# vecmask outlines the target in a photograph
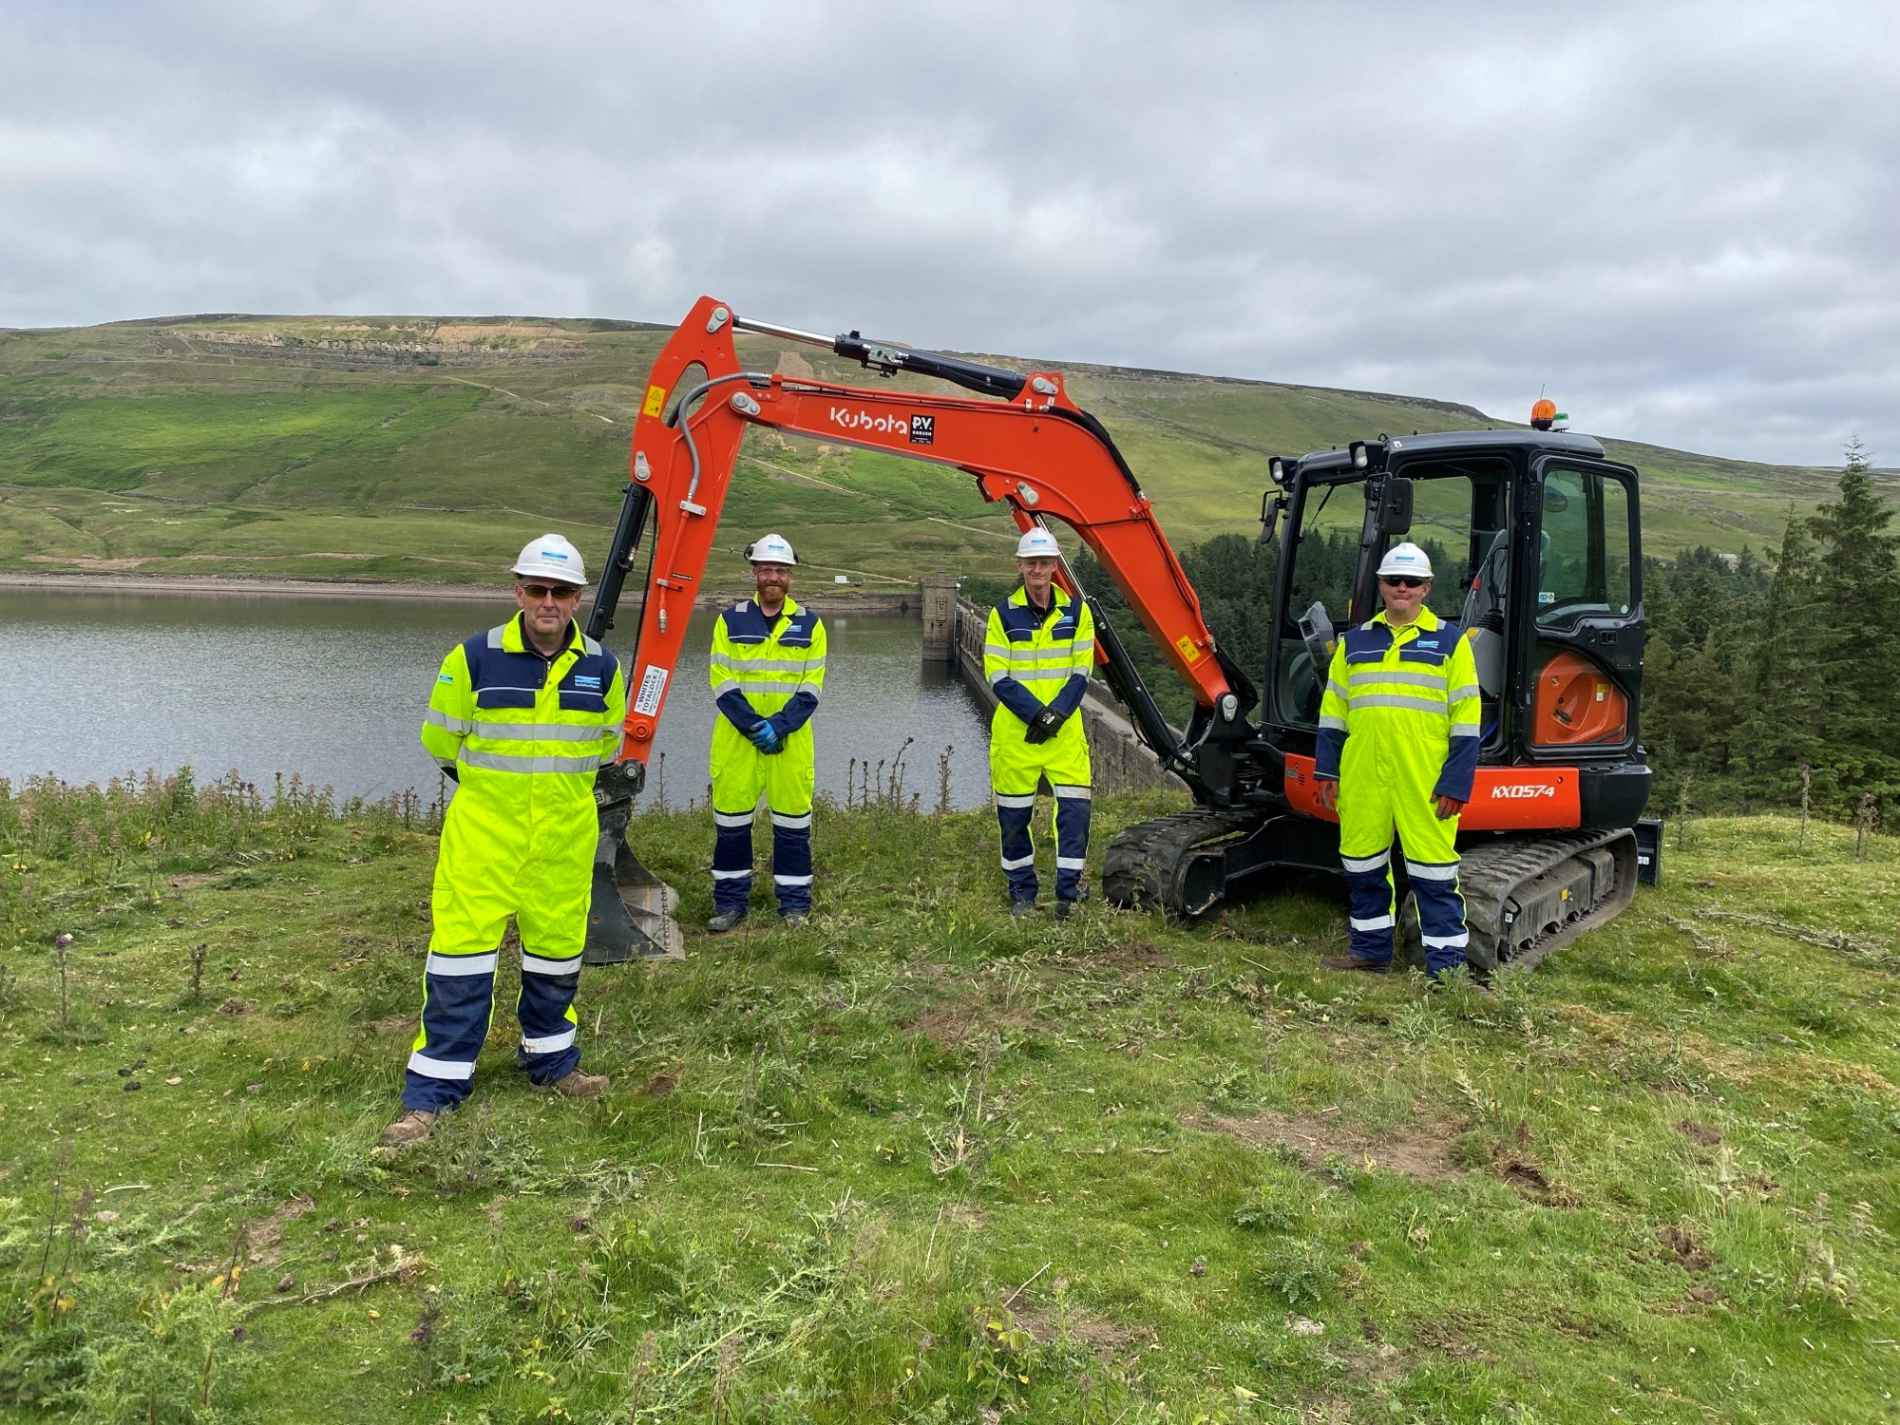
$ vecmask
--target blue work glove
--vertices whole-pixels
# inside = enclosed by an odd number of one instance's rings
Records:
[[[776,728],[767,720],[762,720],[748,735],[753,744],[762,752],[769,754],[782,750],[782,744]]]

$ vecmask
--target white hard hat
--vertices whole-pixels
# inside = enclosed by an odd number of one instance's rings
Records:
[[[1431,580],[1433,572],[1429,558],[1420,546],[1411,542],[1403,542],[1393,547],[1386,553],[1377,570],[1378,576],[1408,576]]]
[[[1060,558],[1060,549],[1054,536],[1046,529],[1038,527],[1025,532],[1019,540],[1016,552],[1017,559],[1044,558]]]
[[[769,533],[746,548],[746,558],[753,563],[771,563],[795,566],[798,562],[791,544],[782,536],[776,533]]]
[[[522,550],[511,572],[524,577],[544,578],[576,585],[587,583],[581,553],[570,541],[558,534],[550,532],[530,541]]]

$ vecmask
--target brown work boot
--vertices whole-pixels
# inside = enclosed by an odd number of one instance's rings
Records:
[[[437,1112],[426,1110],[409,1110],[385,1128],[380,1137],[379,1144],[386,1147],[403,1147],[424,1141],[431,1136]]]
[[[582,1099],[598,1098],[607,1091],[610,1081],[607,1075],[589,1075],[576,1069],[549,1086],[553,1092],[569,1098]]]
[[[1390,972],[1391,961],[1371,961],[1349,954],[1344,956],[1325,957],[1320,962],[1321,968],[1332,971],[1348,972],[1352,971],[1377,974],[1384,974]]]

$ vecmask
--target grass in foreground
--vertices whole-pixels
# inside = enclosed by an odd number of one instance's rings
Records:
[[[433,846],[426,809],[384,807],[337,819],[320,796],[154,782],[100,792],[37,787],[0,796],[0,1086],[9,1139],[0,1181],[0,1414],[94,1420],[555,1421],[1847,1421],[1890,1417],[1900,1285],[1895,947],[1900,858],[1887,840],[1856,861],[1852,831],[1771,819],[1702,822],[1629,916],[1490,996],[1320,975],[1314,958],[1343,944],[1341,907],[1316,894],[1282,894],[1189,928],[1093,905],[1072,923],[1013,924],[1003,910],[989,817],[820,808],[818,919],[786,933],[762,905],[741,935],[690,939],[687,964],[588,972],[580,996],[588,1066],[616,1078],[603,1103],[554,1101],[512,1072],[509,972],[474,1100],[424,1147],[393,1158],[373,1152],[413,1029]],[[683,891],[689,924],[709,911],[707,819],[673,812],[635,824],[642,854]],[[1160,802],[1104,799],[1098,847]]]

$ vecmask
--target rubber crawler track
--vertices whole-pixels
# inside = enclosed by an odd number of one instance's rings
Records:
[[[1508,946],[1502,964],[1526,969],[1587,931],[1609,920],[1627,906],[1635,893],[1635,840],[1629,827],[1606,830],[1502,839],[1472,847],[1462,852],[1458,875],[1470,939],[1466,957],[1473,966],[1486,971],[1498,967],[1500,944]],[[1588,911],[1539,936],[1522,950],[1510,945],[1503,920],[1507,903],[1528,883],[1560,866],[1566,860],[1597,848],[1616,850],[1617,882],[1609,895]],[[1416,920],[1409,915],[1401,922],[1411,927]]]
[[[1179,900],[1179,873],[1182,863],[1194,850],[1250,832],[1262,820],[1257,812],[1190,811],[1130,825],[1106,849],[1102,888],[1113,905],[1125,908],[1164,908],[1175,915],[1187,913]]]

